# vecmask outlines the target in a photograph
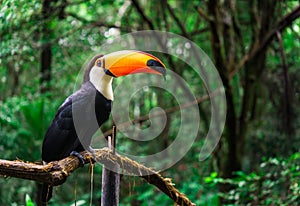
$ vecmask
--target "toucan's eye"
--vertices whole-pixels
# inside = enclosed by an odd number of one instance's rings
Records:
[[[102,67],[102,63],[101,59],[99,59],[96,61],[96,65],[99,67]]]

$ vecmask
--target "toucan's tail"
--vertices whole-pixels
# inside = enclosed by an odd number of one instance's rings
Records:
[[[42,201],[46,206],[47,204],[47,202],[51,199],[52,195],[53,186],[49,185],[44,183],[42,187]]]

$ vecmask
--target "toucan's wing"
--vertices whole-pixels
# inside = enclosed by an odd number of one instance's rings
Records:
[[[42,150],[42,159],[47,162],[61,159],[67,156],[74,150],[83,150],[81,143],[78,139],[78,135],[84,135],[86,142],[90,143],[91,137],[99,127],[96,128],[97,123],[96,118],[94,121],[91,117],[91,113],[95,113],[95,102],[97,94],[97,89],[89,83],[85,83],[79,90],[67,98],[65,101],[60,107],[56,115],[46,133],[44,138]]]

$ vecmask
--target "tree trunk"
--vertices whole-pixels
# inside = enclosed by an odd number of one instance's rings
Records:
[[[51,78],[52,58],[52,44],[51,39],[54,34],[51,28],[51,21],[57,14],[59,19],[63,19],[65,17],[64,12],[66,5],[66,0],[42,0],[42,12],[41,17],[42,27],[40,35],[41,46],[40,61],[40,92],[43,93],[47,92],[49,90]],[[41,199],[42,189],[41,185],[37,182],[36,189],[37,187],[36,199],[39,206],[41,205]],[[59,6],[56,6],[57,2],[61,2]]]
[[[51,80],[52,56],[53,56],[52,51],[52,46],[53,42],[51,41],[54,35],[53,29],[51,27],[51,23],[54,18],[63,19],[65,18],[65,8],[67,4],[66,0],[43,0],[42,3],[42,11],[41,20],[42,24],[41,37],[41,49],[40,60],[41,64],[40,73],[40,90],[42,94],[48,90],[50,85],[49,85]]]
[[[43,24],[42,23],[41,40],[41,44],[42,42],[41,49],[40,60],[41,64],[40,73],[40,89],[41,93],[42,93],[46,92],[49,88],[49,83],[51,79],[51,71],[52,51],[52,45],[50,41],[51,39],[52,31],[50,27],[51,17],[53,15],[54,9],[52,5],[51,6],[51,2],[55,3],[57,0],[53,1],[49,0],[43,0],[42,3],[42,18],[41,20]]]
[[[249,25],[249,31],[252,27],[252,38],[249,47],[248,55],[250,56],[244,67],[244,76],[238,76],[242,79],[243,95],[241,99],[233,95],[233,88],[231,82],[232,78],[230,73],[235,70],[239,63],[236,52],[239,48],[238,45],[245,47],[239,42],[243,42],[241,31],[238,27],[236,16],[235,6],[237,2],[232,0],[226,0],[223,2],[215,0],[210,0],[207,5],[208,14],[212,17],[209,22],[211,33],[211,44],[214,61],[223,82],[225,88],[227,104],[227,114],[224,137],[221,141],[222,145],[218,156],[219,168],[219,175],[224,178],[231,178],[236,171],[242,170],[242,165],[248,127],[252,117],[253,109],[256,105],[256,98],[257,98],[255,85],[261,81],[261,76],[264,70],[265,66],[267,46],[261,49],[258,53],[253,56],[249,55],[254,51],[257,50],[262,44],[269,31],[274,20],[275,8],[276,3],[272,0],[258,1],[253,1],[249,2],[249,7],[248,11],[250,20]],[[219,184],[220,192],[227,192],[232,188],[226,184]],[[244,52],[244,47],[240,49]]]

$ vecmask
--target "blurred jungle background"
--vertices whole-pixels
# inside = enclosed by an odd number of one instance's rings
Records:
[[[51,0],[1,0],[0,12],[0,158],[10,160],[20,159],[33,162],[41,160],[41,146],[44,134],[59,106],[73,91],[77,76],[83,65],[97,50],[97,46],[120,35],[139,30],[156,30],[172,32],[187,38],[194,42],[206,52],[215,65],[222,79],[226,91],[227,111],[226,124],[221,140],[209,158],[204,161],[199,162],[199,153],[210,122],[210,100],[198,102],[201,119],[198,136],[189,152],[177,164],[160,173],[164,176],[172,178],[177,188],[198,205],[298,205],[300,201],[300,121],[299,114],[300,93],[300,12],[299,1],[249,0],[150,1],[142,0]],[[76,192],[76,205],[89,205],[91,195],[93,196],[92,205],[98,205],[101,194],[101,165],[96,165],[94,173],[94,187],[92,195],[90,188],[90,169],[87,165],[73,173],[66,183],[56,188],[50,205],[74,205]],[[161,192],[137,177],[122,176],[121,184],[120,205],[173,205],[172,201]],[[35,205],[37,183],[21,179],[0,177],[0,205]],[[176,128],[180,123],[179,110],[167,114],[168,121],[159,141],[138,148],[132,143],[126,141],[122,134],[118,134],[118,145],[125,150],[133,150],[140,152],[156,150],[171,144],[176,136]],[[172,101],[162,101],[169,98],[168,94],[147,90],[132,100],[131,118],[147,115],[149,110],[154,107],[173,108],[177,105]],[[157,54],[168,67],[184,78],[191,86],[193,91],[199,91],[199,98],[207,93],[202,83],[187,65],[178,59]],[[100,129],[104,132],[110,129],[112,124],[111,120]],[[150,123],[146,121],[138,123],[146,127]],[[178,49],[178,55],[184,50]]]

